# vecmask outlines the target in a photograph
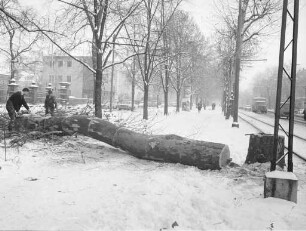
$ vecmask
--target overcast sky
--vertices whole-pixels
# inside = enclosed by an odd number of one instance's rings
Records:
[[[241,74],[242,81],[241,82],[241,90],[245,89],[252,81],[252,78],[258,73],[263,71],[267,67],[278,66],[279,46],[280,35],[277,35],[270,38],[269,40],[267,37],[261,45],[262,49],[258,56],[259,59],[267,59],[267,62],[259,62],[253,63],[252,67],[247,68]],[[219,0],[186,0],[181,7],[184,10],[190,12],[196,22],[199,26],[203,33],[207,37],[211,37],[214,31],[214,27],[218,22],[215,16],[215,6],[214,2]],[[306,4],[306,0],[300,0],[299,34],[298,41],[298,68],[306,68]],[[50,0],[20,0],[21,3],[27,5],[34,6],[42,11],[48,10],[45,3],[50,2]],[[290,19],[288,16],[287,28],[288,40],[291,39],[288,33],[292,32],[292,24]],[[289,48],[285,55],[285,60],[288,64],[291,62],[289,58],[291,54],[291,50]]]
[[[280,39],[280,34],[279,34],[269,38],[271,39],[266,38],[261,45],[262,49],[258,56],[259,59],[267,59],[267,62],[259,62],[253,63],[253,68],[248,68],[240,74],[242,78],[241,85],[241,90],[246,89],[248,85],[252,82],[252,77],[261,72],[267,67],[278,66],[279,47]],[[214,30],[214,26],[217,22],[216,16],[214,18],[215,7],[214,0],[189,0],[184,3],[182,8],[187,11],[191,13],[202,31],[208,37],[212,35]],[[300,0],[299,30],[298,43],[298,68],[306,68],[306,4],[306,0]],[[290,31],[292,34],[292,24],[290,19],[288,16],[287,23],[287,40],[291,41],[290,35]],[[291,62],[289,58],[291,54],[291,49],[288,49],[285,54],[285,61],[289,63]]]

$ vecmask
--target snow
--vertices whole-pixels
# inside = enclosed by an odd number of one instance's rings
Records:
[[[0,146],[0,228],[4,230],[8,229],[21,230],[29,229],[42,230],[158,230],[166,229],[185,230],[301,230],[306,228],[306,163],[301,163],[293,168],[299,180],[298,197],[298,204],[275,198],[263,198],[263,179],[270,166],[269,164],[261,164],[243,165],[247,153],[249,138],[246,134],[256,132],[247,124],[239,120],[239,128],[232,128],[232,119],[226,121],[218,107],[217,110],[206,110],[175,113],[172,108],[169,116],[163,116],[161,110],[150,110],[150,120],[144,125],[154,134],[167,134],[171,133],[194,139],[228,144],[231,152],[231,159],[242,167],[227,167],[219,171],[204,171],[193,167],[177,164],[163,163],[137,159],[116,148],[84,136],[72,137],[55,137],[49,140],[45,139],[29,142],[20,148],[10,148],[7,153],[8,161],[4,161],[4,149]],[[138,118],[137,113],[119,112],[114,111],[117,120],[128,118]]]
[[[285,179],[297,181],[298,180],[296,176],[295,177],[294,173],[290,172],[278,171],[273,171],[271,172],[267,172],[266,175],[267,178],[274,178]]]

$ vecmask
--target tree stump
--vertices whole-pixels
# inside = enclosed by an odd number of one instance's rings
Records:
[[[268,162],[272,161],[273,157],[273,149],[274,135],[272,134],[252,134],[250,135],[248,152],[245,163],[249,164],[257,162],[262,163]],[[277,155],[277,159],[278,159],[284,155],[284,136],[279,136],[278,141],[279,142]],[[281,167],[285,167],[285,162],[284,158],[277,164]]]

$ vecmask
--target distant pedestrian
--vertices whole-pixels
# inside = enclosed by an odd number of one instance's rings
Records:
[[[48,92],[45,99],[45,105],[44,103],[45,111],[46,116],[49,112],[51,115],[52,116],[54,116],[54,110],[57,109],[57,103],[54,95],[53,94],[52,90],[48,90]]]
[[[8,112],[10,119],[9,125],[8,126],[8,130],[11,131],[16,118],[16,113],[18,113],[22,105],[23,106],[24,106],[30,114],[30,110],[29,107],[26,102],[24,96],[27,96],[29,93],[29,89],[24,87],[22,91],[18,91],[12,94],[9,98],[6,104],[6,109]]]
[[[305,108],[303,112],[304,116],[304,120],[306,120],[306,110]]]
[[[212,103],[212,110],[216,110],[215,109],[216,104],[214,103]]]
[[[202,101],[198,102],[197,106],[198,110],[199,114],[202,108],[202,102],[200,102]]]

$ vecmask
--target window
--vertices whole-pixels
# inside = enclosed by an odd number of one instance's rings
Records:
[[[71,82],[71,76],[67,76],[67,82]]]
[[[72,65],[72,61],[70,60],[68,61],[67,62],[67,67],[71,67]]]
[[[62,82],[63,80],[62,75],[59,75],[58,78],[58,82]]]
[[[50,67],[54,67],[54,61],[50,60],[52,61],[49,61],[49,65]]]
[[[62,67],[63,65],[63,61],[58,61],[58,67]]]
[[[49,75],[49,83],[54,83],[54,76],[53,75]]]

